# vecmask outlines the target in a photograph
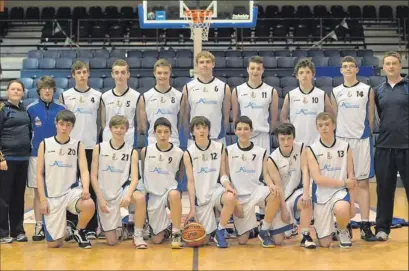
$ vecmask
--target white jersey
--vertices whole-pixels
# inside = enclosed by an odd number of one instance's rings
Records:
[[[167,191],[178,188],[178,182],[176,179],[176,175],[179,170],[183,157],[183,152],[180,148],[175,146],[172,144],[169,150],[163,151],[159,150],[157,144],[151,144],[146,147],[144,163],[144,170],[143,175],[145,190],[149,193],[160,196],[164,195]]]
[[[304,143],[308,146],[310,145],[319,138],[319,134],[316,128],[316,117],[319,113],[324,112],[325,106],[325,92],[317,87],[313,87],[313,88],[309,93],[305,94],[298,87],[288,93],[288,98],[290,110],[290,121],[295,127],[297,135],[297,141],[300,141]]]
[[[349,147],[348,143],[340,139],[335,139],[335,141],[331,147],[324,146],[320,139],[314,143],[310,148],[312,151],[320,169],[320,174],[333,179],[343,180],[347,180],[347,155]],[[328,187],[317,185],[314,181],[312,191],[312,197],[314,202],[321,203],[325,203],[332,198],[332,197],[337,191],[345,189],[342,187]]]
[[[78,175],[78,154],[80,142],[74,138],[70,138],[67,143],[61,143],[57,141],[56,137],[51,137],[44,139],[44,182],[46,197],[51,198],[55,198],[60,197],[68,193],[72,186],[78,182],[77,173]]]
[[[341,137],[348,138],[362,139],[370,137],[370,130],[368,116],[368,111],[370,87],[362,82],[358,82],[357,84],[351,87],[348,87],[342,84],[332,90],[335,98],[338,110],[336,135]]]
[[[97,142],[98,133],[97,122],[98,114],[98,110],[100,106],[101,97],[102,93],[92,88],[90,88],[84,92],[81,92],[74,88],[72,88],[62,93],[62,101],[68,110],[72,111],[76,117],[76,121],[71,133],[70,136],[81,141],[84,145],[84,149],[93,149]]]
[[[211,123],[210,135],[211,139],[220,139],[225,137],[225,128],[223,124],[223,106],[225,95],[226,83],[225,83],[215,77],[208,83],[201,82],[199,78],[197,78],[187,83],[187,97],[190,108],[190,119],[196,116],[205,116]]]
[[[210,139],[208,147],[203,150],[198,147],[196,143],[191,145],[187,150],[192,164],[194,181],[195,186],[196,196],[197,202],[199,206],[204,205],[210,202],[220,176],[221,158],[222,153],[224,149],[224,145]]]
[[[116,149],[111,145],[111,140],[105,141],[99,144],[98,182],[100,188],[103,196],[105,200],[113,200],[119,196],[125,183],[129,180],[131,165],[133,149],[130,145],[125,142],[120,148]]]
[[[121,96],[117,96],[112,89],[102,94],[102,101],[105,107],[105,113],[106,121],[104,130],[103,135],[103,141],[106,141],[112,138],[112,135],[109,128],[109,123],[112,117],[116,115],[120,115],[124,116],[128,119],[129,123],[129,127],[128,131],[125,136],[125,140],[128,145],[132,146],[134,145],[135,131],[135,125],[134,125],[137,106],[140,96],[140,94],[136,91],[134,89],[128,88]]]
[[[266,153],[266,150],[260,147],[253,144],[247,148],[243,149],[237,143],[227,147],[228,162],[229,168],[229,172],[232,183],[237,192],[238,196],[251,195],[255,190],[259,186],[265,185],[259,180],[262,176],[263,170],[263,164]]]
[[[301,154],[305,143],[298,142],[294,142],[292,150],[290,156],[284,156],[281,152],[280,147],[273,151],[269,157],[273,162],[279,172],[284,193],[285,199],[289,198],[293,193],[302,183],[301,157]]]
[[[259,87],[253,88],[247,83],[243,83],[242,85],[236,87],[237,97],[240,109],[240,114],[247,116],[252,119],[253,125],[253,136],[257,136],[261,132],[265,133],[269,133],[270,129],[269,116],[270,118],[270,107],[272,102],[274,89],[273,87],[263,82]]]
[[[154,124],[157,119],[161,117],[164,117],[170,121],[172,128],[172,132],[170,142],[179,144],[179,135],[178,130],[180,107],[181,109],[182,94],[181,92],[172,87],[167,91],[163,93],[159,91],[154,87],[148,91],[143,94],[145,102],[145,110],[149,127],[148,135],[156,144],[156,139],[154,133]]]

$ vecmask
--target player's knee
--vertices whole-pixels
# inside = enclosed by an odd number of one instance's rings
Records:
[[[329,238],[325,238],[323,239],[319,239],[319,241],[320,247],[327,248],[329,248],[331,243],[331,240],[327,239]]]
[[[117,240],[107,240],[108,247],[109,246],[114,246],[119,243],[118,242]]]
[[[163,241],[164,237],[163,234],[156,234],[158,235],[154,235],[151,239],[151,241],[155,244],[159,244]]]
[[[139,191],[135,191],[132,196],[133,199],[136,204],[145,204],[145,194],[143,194],[143,193]]]
[[[274,235],[272,239],[274,240],[272,241],[276,244],[274,245],[282,245],[284,241],[285,237],[284,234],[276,234],[278,235]]]
[[[58,240],[57,241],[49,242],[47,244],[48,248],[60,248],[62,245],[62,241]]]
[[[181,200],[181,195],[179,191],[177,190],[173,190],[169,192],[169,201],[172,202],[176,202]]]
[[[339,201],[335,204],[334,209],[334,213],[336,217],[347,218],[349,218],[350,214],[350,203],[346,201]]]
[[[358,181],[358,187],[361,189],[366,189],[364,190],[368,189],[369,191],[369,181],[367,180],[360,180],[362,181]]]
[[[91,212],[95,211],[95,205],[92,199],[90,198],[91,199],[82,200],[81,198],[81,203],[79,208],[81,212],[89,212],[87,211]]]

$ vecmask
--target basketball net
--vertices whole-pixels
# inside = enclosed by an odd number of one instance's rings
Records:
[[[191,39],[195,41],[195,37],[198,38],[197,36],[201,37],[202,42],[203,41],[207,41],[208,39],[210,25],[213,12],[210,10],[205,10],[201,9],[195,10],[190,10],[188,9],[184,11],[185,18],[188,22],[191,30]]]

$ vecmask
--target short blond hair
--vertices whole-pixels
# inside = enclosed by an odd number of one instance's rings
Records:
[[[80,70],[84,68],[86,68],[89,73],[89,65],[86,63],[80,60],[78,60],[74,62],[71,69],[71,74],[75,74],[75,71]]]
[[[332,115],[327,112],[322,112],[318,114],[316,118],[316,124],[319,121],[325,121],[329,119],[331,120],[334,125],[336,122],[336,121],[333,115]]]
[[[400,64],[401,62],[401,56],[398,52],[394,51],[388,51],[390,52],[386,52],[383,58],[383,64],[386,57],[394,57],[398,59]]]
[[[198,64],[199,59],[203,57],[203,58],[207,58],[211,59],[211,60],[214,65],[215,61],[215,58],[213,54],[211,52],[207,51],[203,51],[199,52],[196,56],[195,63]]]
[[[157,60],[154,65],[154,73],[158,67],[169,67],[171,71],[172,68],[169,62],[165,59],[161,58],[162,59]]]
[[[126,67],[128,72],[129,72],[129,67],[128,63],[124,60],[123,59],[119,59],[115,61],[112,66],[112,71],[114,67],[117,66],[124,67],[124,66]]]
[[[116,115],[112,117],[109,123],[109,128],[111,128],[115,126],[124,125],[125,125],[128,130],[129,126],[129,122],[128,119],[124,116],[120,115]]]

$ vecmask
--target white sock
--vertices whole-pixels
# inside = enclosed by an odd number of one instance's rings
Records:
[[[143,229],[142,228],[138,228],[134,227],[134,235],[137,236],[142,236]]]
[[[261,230],[269,230],[271,227],[272,223],[269,223],[265,221],[263,221],[262,225]]]
[[[178,228],[172,228],[172,234],[179,233],[180,233],[180,229]]]
[[[219,229],[217,230],[221,230],[225,229],[225,226],[223,226],[219,223],[217,228]]]

